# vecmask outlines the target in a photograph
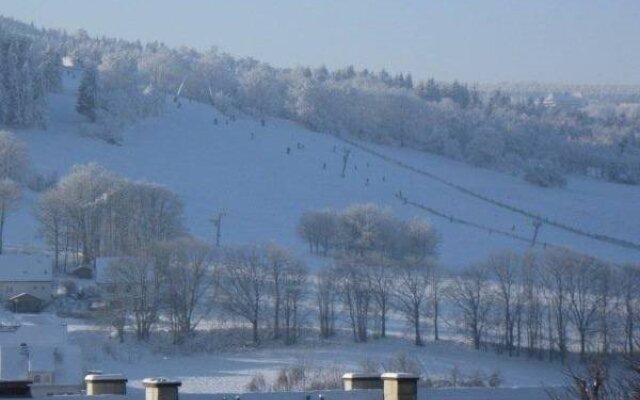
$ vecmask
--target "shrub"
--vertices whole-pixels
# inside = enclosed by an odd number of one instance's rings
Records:
[[[399,353],[394,356],[388,360],[383,364],[383,369],[386,371],[402,372],[414,374],[419,376],[422,375],[423,371],[422,365],[420,363],[416,358],[411,357],[404,353]]]
[[[526,168],[524,176],[524,180],[535,185],[542,187],[562,187],[566,186],[566,180],[558,170],[552,163],[545,162],[532,165]]]
[[[51,188],[56,184],[58,180],[58,176],[54,173],[50,173],[46,174],[45,173],[33,172],[28,178],[27,183],[27,187],[34,192],[39,193],[43,192]]]
[[[502,383],[502,378],[501,374],[499,370],[496,370],[489,376],[488,381],[488,385],[491,387],[497,387],[501,385]]]
[[[254,375],[253,376],[249,383],[247,383],[246,387],[247,391],[252,392],[262,392],[266,391],[267,385],[266,386],[266,381],[264,376],[262,373],[258,373]]]

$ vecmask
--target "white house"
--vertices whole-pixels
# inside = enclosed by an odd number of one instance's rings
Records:
[[[52,262],[49,257],[41,255],[13,254],[4,254],[0,256],[0,301],[5,303],[10,299],[25,294],[35,297],[45,303],[51,300],[53,293],[53,273]]]

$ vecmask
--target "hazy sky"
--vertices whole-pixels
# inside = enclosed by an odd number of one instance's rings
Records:
[[[144,40],[159,40],[171,45],[187,45],[202,49],[215,46],[234,55],[251,56],[277,66],[318,65],[325,64],[330,67],[351,65],[378,70],[384,68],[392,72],[410,71],[419,78],[458,79],[470,82],[531,81],[589,83],[621,83],[640,84],[640,0],[442,0],[438,1],[368,0],[181,0],[0,0],[0,14],[47,27],[64,28],[71,32],[84,27],[89,33]]]

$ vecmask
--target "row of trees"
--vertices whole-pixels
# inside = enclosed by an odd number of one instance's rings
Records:
[[[559,357],[563,362],[570,351],[578,351],[583,358],[588,354],[598,353],[607,355],[613,352],[636,353],[638,345],[638,327],[640,307],[640,269],[636,266],[613,266],[595,259],[562,249],[555,249],[540,253],[517,254],[512,252],[504,252],[493,255],[486,261],[473,266],[449,281],[445,290],[447,298],[463,317],[465,334],[477,349],[490,343],[499,344],[498,349],[512,355],[520,355],[523,350],[530,356],[543,357],[546,352],[550,360]]]
[[[409,256],[420,260],[436,255],[439,239],[437,234],[426,221],[417,219],[407,222],[396,218],[389,209],[379,207],[373,204],[357,204],[340,211],[329,209],[305,212],[299,221],[297,231],[299,236],[308,243],[311,254],[339,256],[343,254],[360,257],[367,257],[374,255],[380,258],[383,263],[386,259],[397,260]]]
[[[187,238],[154,244],[154,251],[141,256],[116,259],[110,267],[111,278],[107,290],[112,300],[106,316],[123,341],[125,327],[130,323],[139,340],[147,340],[155,326],[160,323],[163,317],[168,321],[174,343],[180,343],[186,338],[193,334],[199,323],[215,308],[250,325],[252,329],[252,339],[255,344],[260,343],[260,327],[266,320],[270,320],[271,334],[274,339],[282,338],[286,344],[294,343],[299,336],[302,323],[300,319],[308,276],[307,268],[283,249],[275,245],[235,247],[216,251],[208,244]]]
[[[547,185],[564,184],[556,175],[568,172],[590,174],[614,181],[629,183],[640,183],[640,140],[640,108],[621,103],[637,100],[637,93],[625,97],[613,92],[611,99],[598,93],[585,97],[588,106],[580,110],[561,106],[547,107],[536,99],[541,93],[534,89],[529,96],[498,92],[482,92],[458,82],[446,83],[434,81],[415,82],[409,74],[392,76],[386,72],[358,71],[351,67],[330,71],[323,67],[313,68],[278,69],[249,58],[235,58],[214,49],[202,53],[188,48],[173,49],[159,43],[144,44],[106,38],[94,39],[82,31],[73,35],[53,30],[40,31],[3,18],[1,23],[16,31],[28,32],[34,40],[45,43],[71,58],[86,71],[77,108],[92,120],[102,113],[109,115],[103,121],[121,121],[151,114],[158,111],[167,92],[179,104],[181,98],[188,98],[211,104],[226,113],[233,114],[242,111],[262,118],[269,116],[292,119],[314,129],[380,143],[406,146],[440,154],[481,166],[529,176],[532,183]]]
[[[507,251],[497,253],[457,275],[443,275],[437,268],[435,261],[438,237],[426,223],[397,221],[389,211],[370,205],[356,205],[342,211],[324,210],[307,212],[301,218],[298,229],[300,236],[307,241],[311,252],[334,257],[332,267],[319,273],[315,288],[320,334],[326,337],[334,333],[336,316],[340,310],[344,311],[356,341],[365,341],[370,329],[384,337],[388,313],[402,316],[415,333],[415,344],[422,344],[421,323],[430,320],[436,341],[439,336],[438,320],[444,318],[447,326],[457,328],[476,349],[492,346],[511,355],[527,354],[531,356],[565,359],[570,351],[578,351],[583,358],[589,353],[636,352],[638,345],[638,328],[640,313],[640,270],[636,265],[616,266],[562,248],[522,254]],[[454,313],[441,313],[441,303],[445,303]],[[370,316],[375,316],[377,321],[372,330],[369,324]]]

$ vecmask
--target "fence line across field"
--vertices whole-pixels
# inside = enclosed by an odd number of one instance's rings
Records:
[[[339,136],[335,136],[340,140],[371,155],[384,161],[426,177],[458,191],[464,194],[505,210],[522,215],[550,226],[581,236],[606,243],[638,251],[640,251],[640,243],[603,234],[584,230],[550,218],[495,199],[481,194],[465,187],[454,183],[428,171],[416,167],[377,151],[355,141]]]

